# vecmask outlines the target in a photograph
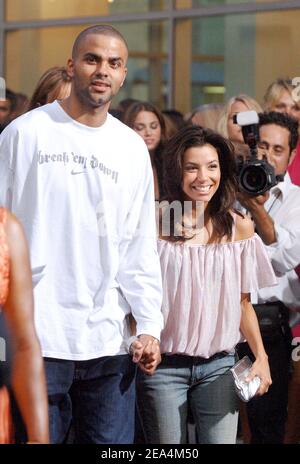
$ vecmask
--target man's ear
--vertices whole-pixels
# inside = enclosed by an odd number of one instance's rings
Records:
[[[126,67],[124,70],[124,78],[120,86],[121,87],[122,87],[125,81],[127,74],[128,71]]]
[[[74,61],[71,57],[69,60],[68,58],[67,67],[66,65],[67,70],[67,74],[71,77],[75,76],[74,75]]]
[[[293,161],[295,157],[297,151],[296,148],[295,149],[291,151],[289,159],[289,164],[288,162],[289,166]]]

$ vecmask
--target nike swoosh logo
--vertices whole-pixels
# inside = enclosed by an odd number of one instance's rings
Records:
[[[71,173],[72,175],[83,174],[81,173],[86,173],[86,171],[76,171],[72,170]]]

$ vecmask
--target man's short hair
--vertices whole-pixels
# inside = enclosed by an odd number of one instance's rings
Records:
[[[290,153],[296,148],[298,140],[298,121],[294,118],[285,113],[277,112],[274,111],[270,112],[259,113],[259,127],[266,125],[274,124],[287,129],[290,134],[289,139]]]
[[[116,29],[112,26],[103,24],[104,25],[94,25],[87,28],[80,32],[79,34],[76,38],[73,45],[72,52],[72,58],[74,59],[76,56],[78,52],[79,47],[81,43],[85,38],[87,36],[91,34],[96,34],[109,36],[117,38],[123,42],[127,50],[128,50],[128,46],[126,41],[122,34]]]

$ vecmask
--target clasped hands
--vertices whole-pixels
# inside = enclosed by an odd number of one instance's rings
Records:
[[[133,362],[138,364],[139,368],[145,373],[152,376],[156,368],[161,361],[160,347],[159,340],[158,340],[150,335],[141,334],[131,343],[130,348],[130,354],[132,354],[132,358]]]

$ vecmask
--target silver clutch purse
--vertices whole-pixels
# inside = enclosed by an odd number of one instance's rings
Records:
[[[247,402],[254,396],[258,389],[260,385],[260,378],[256,375],[250,382],[246,382],[245,378],[246,379],[249,373],[252,366],[252,363],[248,356],[245,356],[240,360],[230,369],[232,373],[234,378],[235,388],[237,394],[242,401]]]

